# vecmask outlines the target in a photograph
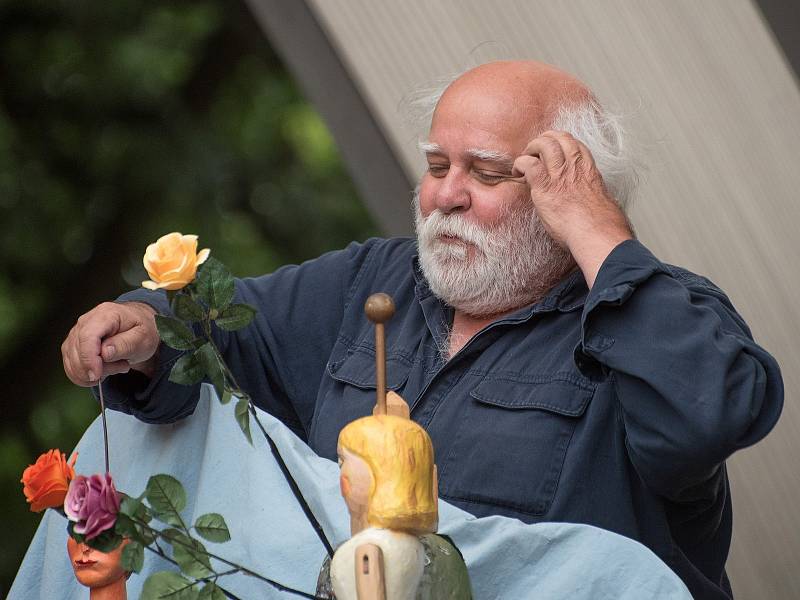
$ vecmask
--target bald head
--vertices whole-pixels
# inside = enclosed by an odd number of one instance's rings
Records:
[[[468,107],[486,113],[499,109],[503,111],[506,119],[517,127],[524,123],[527,135],[539,132],[550,123],[562,107],[578,105],[588,101],[593,97],[587,86],[573,76],[557,68],[538,61],[499,61],[485,64],[472,69],[463,74],[450,85],[442,95],[434,113],[434,119],[440,110],[455,107],[457,111]]]

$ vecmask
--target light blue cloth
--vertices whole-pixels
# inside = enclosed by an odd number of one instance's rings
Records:
[[[313,593],[325,550],[300,510],[255,423],[251,421],[254,447],[249,447],[234,420],[232,403],[222,407],[209,386],[204,386],[194,416],[172,425],[147,425],[117,411],[108,413],[111,471],[118,489],[135,496],[143,492],[149,475],[168,472],[182,482],[190,498],[183,517],[190,522],[206,512],[221,512],[229,526],[233,540],[224,544],[206,543],[208,550],[291,587]],[[440,532],[450,535],[464,555],[476,599],[551,599],[590,600],[691,599],[689,592],[677,576],[647,548],[627,538],[591,526],[555,523],[528,524],[502,517],[478,518],[440,501]],[[339,492],[337,463],[316,456],[308,447],[276,419],[260,411],[260,419],[275,442],[332,543],[338,545],[349,537],[349,517]],[[66,550],[66,520],[53,511],[46,511],[10,591],[9,599],[87,599],[88,591],[75,581]],[[102,428],[98,417],[78,444],[77,472],[86,475],[103,471]],[[297,598],[252,578],[236,575],[222,578],[219,583],[241,598]],[[143,572],[128,579],[128,597],[137,599],[148,573],[174,567],[146,551]]]

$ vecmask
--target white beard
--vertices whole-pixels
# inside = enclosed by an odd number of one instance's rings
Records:
[[[493,228],[484,228],[469,221],[460,213],[445,214],[436,209],[427,217],[422,217],[417,192],[414,196],[414,209],[420,265],[432,292],[443,301],[457,310],[473,317],[485,317],[502,314],[537,301],[576,265],[568,250],[557,244],[547,232],[532,208],[507,211]],[[442,236],[457,237],[457,241],[443,241]]]

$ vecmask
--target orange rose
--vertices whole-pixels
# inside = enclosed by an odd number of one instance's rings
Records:
[[[197,235],[183,235],[177,232],[173,232],[162,237],[147,247],[143,260],[143,264],[151,280],[142,282],[142,286],[148,289],[180,290],[194,280],[198,266],[204,262],[208,257],[210,250],[204,249],[197,253]]]
[[[24,471],[21,481],[24,485],[23,492],[30,505],[31,512],[39,512],[47,508],[53,508],[63,505],[68,489],[70,480],[75,477],[74,466],[78,453],[73,454],[68,464],[65,454],[56,449],[52,449],[38,458],[35,464],[28,466]]]

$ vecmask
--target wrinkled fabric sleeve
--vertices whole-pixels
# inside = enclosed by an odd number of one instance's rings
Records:
[[[361,243],[352,243],[344,250],[328,253],[302,264],[283,267],[269,275],[236,280],[234,302],[249,303],[259,311],[251,325],[234,332],[225,332],[214,328],[214,338],[240,386],[250,394],[256,405],[281,419],[304,440],[313,414],[319,382],[336,339],[353,284],[363,263],[367,260],[376,239]],[[191,414],[198,400],[199,384],[192,387],[169,382],[169,374],[173,364],[183,353],[161,344],[159,348],[156,372],[150,381],[137,372],[109,377],[104,384],[106,402],[109,408],[132,414],[148,423],[170,423]],[[122,295],[117,302],[143,302],[151,306],[160,314],[171,315],[165,293],[138,289]]]
[[[725,472],[720,464],[733,452],[757,442],[769,432],[779,417],[783,403],[783,383],[776,360],[753,341],[749,330],[724,293],[706,279],[660,262],[639,241],[629,240],[616,247],[603,264],[588,297],[582,317],[582,339],[575,352],[576,365],[585,374],[597,380],[612,378],[619,400],[619,414],[624,423],[628,453],[639,475],[658,493],[675,502],[713,501]]]

